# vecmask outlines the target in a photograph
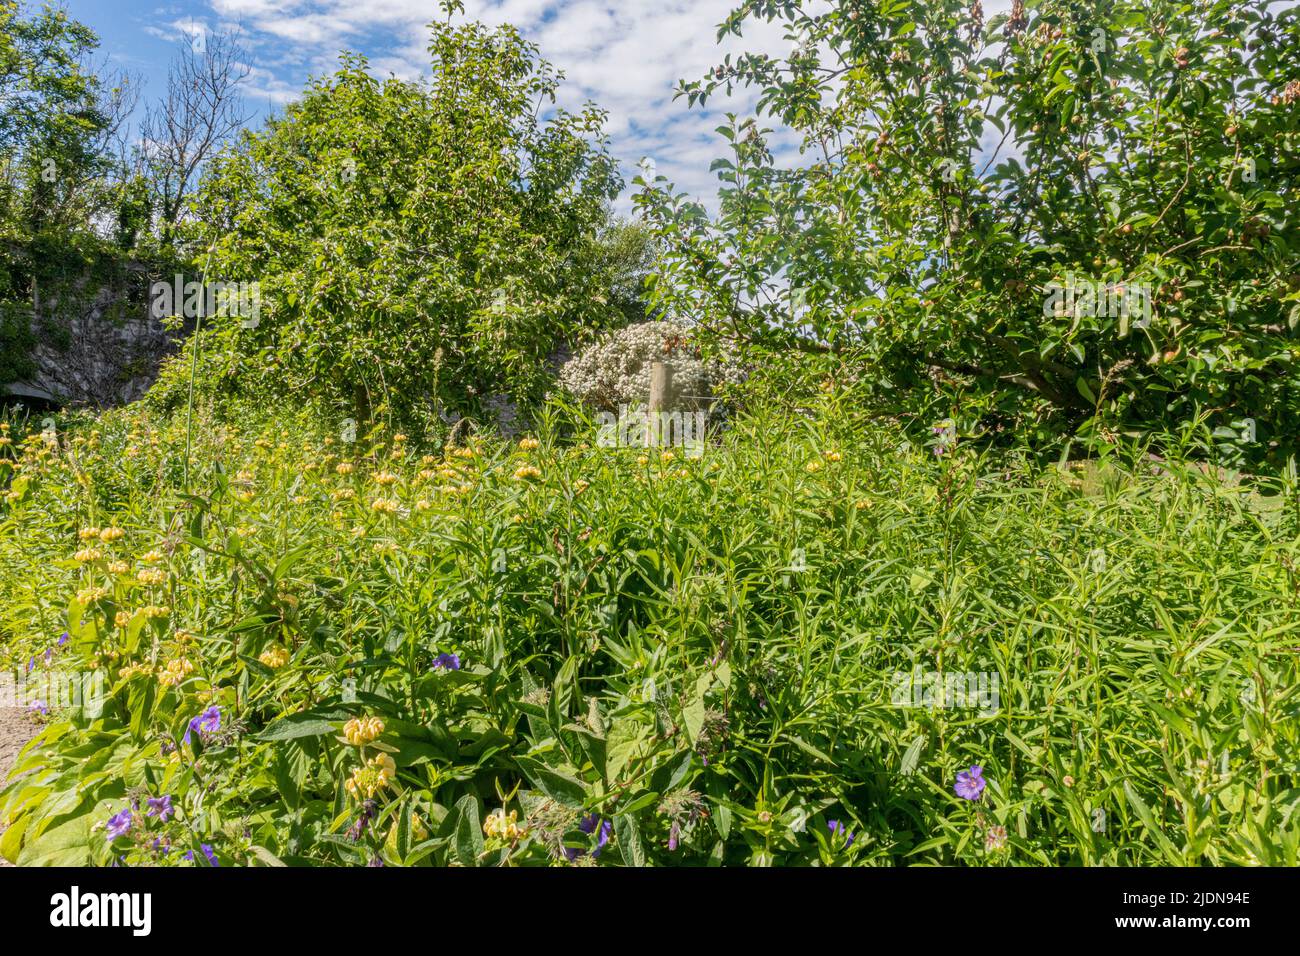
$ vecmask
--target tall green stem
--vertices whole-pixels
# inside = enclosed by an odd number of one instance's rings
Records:
[[[196,321],[196,325],[192,347],[192,358],[188,389],[186,424],[186,439],[184,469],[184,491],[189,492],[189,479],[192,438],[192,416],[194,400],[194,388],[200,340],[201,325],[203,309],[200,308]],[[201,276],[201,287],[206,287],[206,276],[216,241],[215,236],[208,250]]]

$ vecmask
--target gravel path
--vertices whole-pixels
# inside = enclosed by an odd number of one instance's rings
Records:
[[[5,706],[13,702],[13,695],[8,693],[8,686],[13,682],[5,675],[0,675],[0,785],[4,782],[12,765],[21,749],[37,730],[37,725],[28,718],[23,708],[15,706]],[[0,857],[0,866],[12,865]],[[0,820],[0,833],[4,823]]]

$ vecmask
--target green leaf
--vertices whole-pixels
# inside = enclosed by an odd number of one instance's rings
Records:
[[[628,866],[637,867],[643,867],[647,865],[645,853],[642,843],[638,826],[635,818],[627,814],[619,814],[614,817],[614,828],[620,852],[624,861]]]
[[[471,793],[460,799],[452,810],[456,820],[453,845],[455,854],[461,865],[468,867],[477,866],[484,851],[484,842],[477,798]]]
[[[263,741],[280,741],[325,735],[335,733],[338,728],[338,722],[307,714],[296,714],[281,719],[268,726],[256,738]]]
[[[567,806],[582,808],[586,802],[587,790],[583,783],[573,777],[559,772],[534,759],[520,757],[517,762],[520,768],[533,786],[552,799]]]

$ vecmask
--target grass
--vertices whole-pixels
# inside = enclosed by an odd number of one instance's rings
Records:
[[[68,424],[55,440],[15,437],[0,472],[0,648],[19,669],[107,673],[109,693],[101,714],[55,708],[0,801],[11,823],[0,852],[21,862],[203,863],[424,864],[1295,865],[1300,847],[1297,776],[1298,520],[1295,478],[1226,482],[1190,464],[1111,460],[1065,469],[958,448],[938,457],[882,425],[861,425],[831,397],[810,415],[745,417],[699,459],[602,447],[543,431],[535,448],[491,441],[429,454],[380,429],[350,445],[310,418],[273,413],[223,423],[199,413],[188,496],[182,493],[186,423],[128,409]],[[954,793],[956,775],[977,764],[988,784],[974,801]],[[929,698],[936,681],[984,691],[982,700]],[[183,738],[191,721],[216,706],[221,718]],[[147,799],[166,795],[175,815],[149,816]],[[104,822],[126,809],[127,831],[111,840]],[[373,738],[347,720],[371,716],[384,728]]]

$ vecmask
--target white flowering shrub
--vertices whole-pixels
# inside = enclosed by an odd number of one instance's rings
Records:
[[[564,364],[559,375],[559,385],[595,410],[616,410],[621,406],[632,406],[648,401],[652,361],[662,361],[671,368],[673,392],[688,404],[707,400],[722,382],[740,382],[744,376],[740,367],[733,359],[709,360],[701,358],[691,339],[691,327],[677,321],[648,321],[627,326],[579,352]]]

